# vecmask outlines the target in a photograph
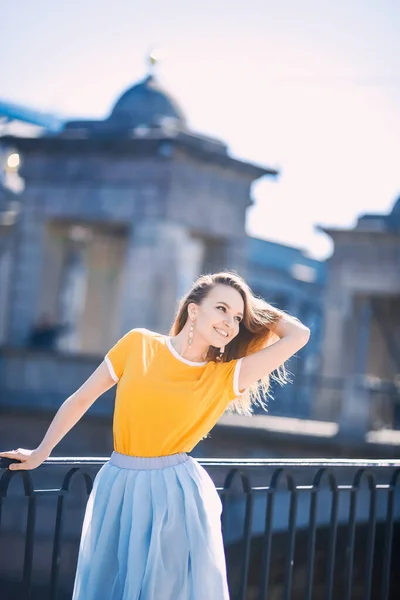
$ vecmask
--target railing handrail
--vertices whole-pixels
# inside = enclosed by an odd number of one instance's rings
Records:
[[[306,467],[310,466],[329,467],[345,467],[372,468],[377,467],[400,468],[400,459],[337,459],[315,458],[273,458],[243,458],[196,458],[200,464],[209,465],[255,467],[259,466],[274,467]],[[109,456],[102,457],[49,457],[41,465],[93,465],[104,463],[109,460]],[[12,462],[18,462],[18,461],[5,458],[0,458],[0,468],[5,468]]]

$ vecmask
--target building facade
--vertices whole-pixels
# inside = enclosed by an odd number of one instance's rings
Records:
[[[249,264],[248,278],[253,291],[273,305],[298,318],[311,329],[310,342],[287,363],[295,385],[289,385],[282,388],[278,387],[274,388],[274,400],[268,403],[270,414],[276,414],[313,418],[315,381],[321,367],[321,351],[323,326],[322,317],[323,296],[326,276],[326,263],[309,257],[307,253],[298,248],[250,237],[247,241]]]
[[[325,418],[334,414],[341,420],[343,430],[348,429],[350,435],[369,428],[376,429],[399,428],[400,380],[400,200],[397,200],[388,215],[362,215],[353,229],[322,228],[334,240],[334,252],[328,263],[328,276],[324,301],[324,334],[322,375],[328,379],[346,379],[345,401],[333,402],[321,397],[316,408],[316,417]]]
[[[234,269],[245,275],[247,270],[245,212],[250,203],[250,188],[254,180],[262,176],[276,176],[276,171],[231,158],[223,142],[193,133],[187,127],[185,118],[174,100],[160,88],[154,76],[150,75],[143,81],[135,85],[118,99],[109,117],[103,121],[68,122],[60,133],[33,138],[7,137],[3,140],[24,156],[20,172],[26,186],[20,198],[23,206],[18,222],[8,311],[5,319],[6,341],[14,345],[24,345],[38,323],[51,321],[59,326],[58,347],[66,351],[92,353],[106,351],[117,338],[132,327],[143,326],[167,333],[173,320],[177,300],[200,273],[226,268]]]

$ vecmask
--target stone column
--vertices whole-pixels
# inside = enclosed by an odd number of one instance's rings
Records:
[[[329,420],[336,419],[339,411],[341,401],[339,395],[332,386],[335,379],[343,379],[352,372],[352,366],[350,366],[352,329],[354,328],[353,301],[352,295],[346,290],[341,288],[336,291],[331,287],[326,290],[323,317],[322,345],[321,360],[322,364],[320,372],[321,380],[317,395],[312,418],[323,420]]]
[[[357,318],[357,325],[355,351],[355,373],[357,374],[364,375],[367,371],[369,347],[371,331],[371,315],[372,317],[371,303],[369,298],[363,298],[359,307]]]
[[[371,406],[371,393],[367,381],[366,375],[370,337],[371,321],[371,307],[369,298],[364,298],[361,302],[358,310],[356,322],[357,324],[355,350],[355,372],[346,379],[345,387],[343,393],[339,421],[339,435],[344,438],[359,440],[364,440],[370,426]]]
[[[246,279],[248,272],[247,242],[247,237],[244,235],[236,235],[235,237],[231,237],[227,239],[224,251],[224,263],[226,264],[221,265],[221,270],[226,269],[233,270]]]
[[[34,193],[27,190],[21,196],[21,204],[22,208],[15,229],[15,241],[12,252],[12,263],[11,267],[12,273],[9,286],[9,318],[6,336],[8,342],[13,345],[21,346],[25,345],[35,323],[38,311],[38,304],[40,288],[38,284],[41,279],[43,243],[44,237],[44,225],[40,207],[36,206]]]
[[[76,351],[80,349],[80,338],[81,320],[84,312],[86,299],[88,271],[86,261],[86,244],[90,233],[82,227],[76,226],[71,228],[69,236],[61,279],[58,304],[58,319],[63,329],[57,343],[58,348],[69,351]]]
[[[10,290],[11,272],[11,244],[12,234],[10,233],[3,234],[2,240],[0,237],[0,345],[6,341],[6,327],[8,315]]]
[[[339,417],[339,426],[338,437],[347,441],[361,442],[365,441],[365,437],[370,428],[371,405],[372,399],[371,394],[366,377],[361,375],[353,375],[346,379],[342,395],[342,400],[341,409]]]
[[[324,376],[337,377],[343,377],[347,363],[346,348],[349,344],[351,323],[354,318],[353,311],[353,300],[352,295],[343,291],[332,293],[327,292],[324,310],[323,360],[322,372]]]
[[[122,303],[120,335],[135,327],[143,327],[166,334],[170,329],[177,307],[177,301],[190,287],[192,283],[200,274],[203,257],[203,245],[201,240],[192,238],[185,227],[174,223],[147,219],[138,224],[131,232],[128,245],[125,267],[125,286]]]

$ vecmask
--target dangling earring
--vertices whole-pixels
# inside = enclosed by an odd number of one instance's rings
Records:
[[[225,346],[224,346],[220,348],[220,353],[218,357],[215,359],[219,362],[223,361],[222,360],[225,349]]]
[[[192,319],[191,325],[190,325],[188,343],[190,348],[192,345],[194,333],[194,327],[195,319]]]

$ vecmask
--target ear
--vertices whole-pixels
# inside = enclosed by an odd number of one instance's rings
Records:
[[[191,319],[191,320],[196,318],[197,314],[197,305],[193,302],[188,305],[188,318]]]

